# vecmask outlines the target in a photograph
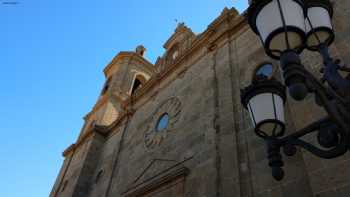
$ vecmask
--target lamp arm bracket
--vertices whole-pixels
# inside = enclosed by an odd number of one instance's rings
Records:
[[[306,77],[306,82],[308,86],[320,99],[322,106],[327,112],[330,118],[338,125],[342,128],[343,134],[345,131],[349,137],[350,134],[350,126],[348,122],[350,122],[349,116],[350,112],[350,110],[349,101],[348,101],[340,96],[329,88],[325,87],[322,83],[319,82],[317,78],[304,68],[299,66],[298,70],[304,74],[302,75]],[[350,138],[349,141],[350,143]]]
[[[341,136],[341,138],[339,142],[336,146],[331,149],[326,150],[324,149],[319,148],[301,139],[300,138],[308,134],[318,131],[323,123],[326,123],[332,121],[329,117],[325,117],[310,124],[302,129],[283,138],[277,140],[275,143],[284,148],[285,152],[288,156],[293,156],[296,152],[297,151],[293,151],[293,153],[287,153],[291,151],[287,151],[290,150],[296,150],[294,146],[298,146],[321,158],[328,159],[334,158],[342,155],[346,153],[348,149],[347,137],[341,133],[337,133]]]
[[[281,140],[285,142],[286,141],[293,138],[298,138],[302,137],[319,129],[321,124],[327,122],[331,121],[332,120],[328,117],[324,117],[324,118],[318,120],[301,129],[300,130],[282,138]]]
[[[348,150],[348,145],[345,143],[340,143],[332,149],[326,150],[321,149],[309,143],[308,143],[301,139],[295,138],[290,138],[287,145],[298,146],[321,158],[328,159],[330,159],[338,157],[345,154]]]
[[[345,66],[341,66],[340,68],[339,66],[339,70],[345,72],[350,73],[350,68],[349,68]]]
[[[341,70],[348,72],[350,72],[350,68],[343,68],[338,64],[334,62],[330,54],[328,46],[324,44],[319,45],[319,52],[323,59],[324,63],[324,78],[328,83],[330,86],[336,90],[350,91],[350,80],[342,77],[338,71]]]

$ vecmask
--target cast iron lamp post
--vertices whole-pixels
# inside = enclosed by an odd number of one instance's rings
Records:
[[[281,148],[288,157],[296,154],[296,146],[300,147],[321,158],[330,159],[338,157],[346,153],[350,146],[350,99],[349,95],[350,89],[350,80],[342,77],[339,71],[344,69],[335,61],[331,57],[328,51],[328,46],[335,40],[331,20],[333,13],[332,4],[327,0],[253,0],[248,10],[248,18],[251,28],[261,39],[267,55],[274,59],[280,60],[285,86],[273,79],[261,78],[255,79],[251,85],[241,92],[242,103],[249,113],[257,135],[266,141],[269,162],[273,177],[277,180],[282,180],[284,175]],[[286,89],[288,89],[290,96],[297,101],[301,101],[309,94],[314,94],[316,103],[324,108],[328,115],[322,119],[312,123],[306,127],[287,136],[285,134],[284,104],[286,100]],[[324,64],[322,71],[323,77],[319,80],[304,68],[298,55],[306,48],[312,51],[318,51],[323,58]],[[304,141],[301,137],[316,132],[318,144],[317,146]]]

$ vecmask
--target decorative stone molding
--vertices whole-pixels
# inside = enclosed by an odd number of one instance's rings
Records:
[[[112,70],[113,67],[118,66],[117,63],[120,60],[124,58],[134,58],[134,59],[139,61],[142,62],[143,65],[149,69],[152,70],[154,69],[154,65],[151,63],[146,59],[140,55],[133,51],[122,51],[118,53],[109,64],[105,67],[104,71],[103,71],[106,77],[110,75],[111,75],[110,70]]]
[[[122,193],[122,196],[127,197],[146,196],[150,196],[155,193],[162,192],[165,186],[166,188],[173,187],[178,184],[184,184],[185,178],[191,171],[183,164],[187,161],[191,160],[194,157],[190,157],[185,159],[182,161],[178,161],[166,159],[153,159],[146,167],[136,179],[131,183],[126,191]],[[169,164],[164,168],[159,168],[160,165],[165,163]],[[144,175],[148,173],[152,173],[148,176]],[[185,191],[179,191],[183,195]],[[154,171],[153,167],[154,168],[159,170]],[[180,187],[183,188],[183,185]]]
[[[179,120],[179,116],[181,109],[181,104],[180,100],[176,97],[172,97],[172,98],[166,100],[153,112],[150,123],[147,127],[145,131],[144,138],[145,146],[150,149],[154,148],[161,144],[162,141],[167,137],[168,133],[174,129],[175,123]],[[166,128],[159,131],[156,130],[156,126],[159,120],[159,119],[163,114],[167,114],[169,117],[168,124]]]

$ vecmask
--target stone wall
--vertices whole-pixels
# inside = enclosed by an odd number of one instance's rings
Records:
[[[93,197],[126,196],[161,196],[212,197],[216,196],[259,197],[344,197],[350,195],[349,153],[337,159],[329,160],[320,159],[303,150],[298,150],[297,156],[283,158],[285,162],[285,178],[279,182],[273,180],[267,159],[266,146],[262,140],[255,136],[248,114],[240,102],[240,89],[250,84],[256,67],[265,62],[271,62],[275,68],[274,77],[281,79],[279,64],[266,56],[258,38],[234,9],[225,9],[219,17],[209,25],[207,30],[191,42],[194,45],[188,48],[190,55],[184,54],[179,60],[174,62],[175,68],[164,77],[159,72],[150,79],[154,85],[145,93],[136,99],[131,99],[128,106],[134,113],[120,120],[117,125],[109,127],[108,135],[92,145],[93,138],[84,143],[72,153],[67,155],[62,169],[50,196],[89,196]],[[350,64],[349,54],[350,50],[350,25],[348,21],[350,14],[350,3],[346,0],[337,0],[335,4],[334,24],[337,34],[337,39],[331,49],[333,55],[342,59],[345,63]],[[310,94],[304,103],[295,102],[289,97],[286,105],[287,133],[292,133],[324,115],[324,111],[313,103],[314,97]],[[302,61],[310,71],[317,75],[322,62],[318,54],[305,51],[302,55]],[[157,131],[156,126],[158,120],[166,112],[169,116],[168,129]],[[62,190],[65,180],[69,180],[66,188]],[[305,138],[312,143],[313,137]],[[86,193],[76,193],[82,190]]]

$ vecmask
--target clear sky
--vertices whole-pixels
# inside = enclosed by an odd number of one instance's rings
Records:
[[[44,197],[48,196],[63,161],[61,154],[63,150],[75,141],[83,123],[82,117],[87,114],[95,102],[104,82],[103,69],[120,50],[133,50],[138,44],[143,44],[147,49],[146,57],[153,63],[164,51],[162,47],[165,42],[173,32],[176,26],[175,19],[191,28],[195,33],[199,33],[206,29],[207,25],[217,17],[225,6],[230,7],[236,7],[241,13],[247,6],[247,0],[129,0],[125,1],[119,0],[0,0],[0,132],[1,136],[0,147],[0,197]],[[3,2],[17,2],[9,4]]]

